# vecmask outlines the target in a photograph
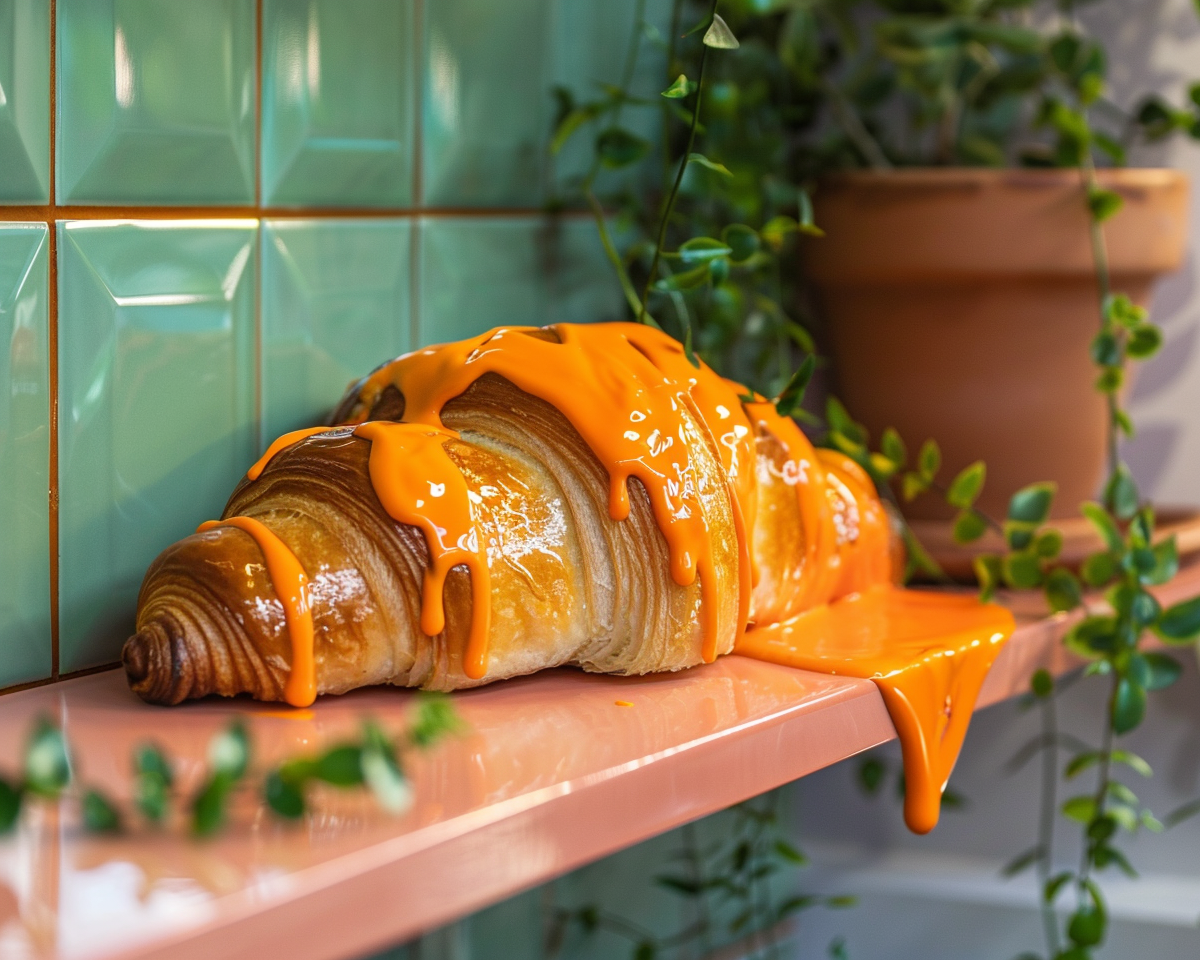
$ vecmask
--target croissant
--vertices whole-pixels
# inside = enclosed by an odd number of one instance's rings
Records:
[[[471,339],[417,351],[386,364],[350,389],[328,426],[308,428],[278,439],[235,489],[221,517],[168,548],[151,564],[140,591],[135,634],[124,644],[123,663],[132,689],[145,700],[166,705],[212,694],[311,704],[316,697],[379,683],[450,691],[562,665],[623,675],[687,668],[731,651],[748,626],[781,623],[801,612],[889,581],[894,564],[888,520],[866,475],[846,456],[813,448],[792,420],[779,416],[771,404],[688,359],[680,344],[653,327],[614,323],[497,329]]]

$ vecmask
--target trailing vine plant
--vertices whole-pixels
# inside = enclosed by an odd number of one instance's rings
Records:
[[[562,89],[553,149],[595,125],[595,163],[580,184],[634,319],[661,325],[717,369],[773,397],[781,412],[822,426],[800,403],[820,359],[811,333],[787,313],[806,302],[786,241],[797,232],[820,237],[809,194],[822,173],[837,168],[912,165],[1047,166],[1078,169],[1097,282],[1098,324],[1091,352],[1107,411],[1107,475],[1101,499],[1080,508],[1104,545],[1075,570],[1060,561],[1062,536],[1048,522],[1056,489],[1052,483],[1034,484],[1012,495],[1005,518],[990,517],[975,506],[987,475],[980,461],[944,482],[938,445],[927,439],[911,466],[903,438],[885,430],[878,449],[835,397],[825,407],[826,442],[856,460],[893,502],[934,489],[956,511],[955,540],[972,544],[991,529],[1004,540],[1003,553],[978,557],[974,567],[984,600],[1001,587],[1043,590],[1050,610],[1075,617],[1064,642],[1088,663],[1084,675],[1105,684],[1105,713],[1097,745],[1081,744],[1058,731],[1053,677],[1041,670],[1031,680],[1031,701],[1040,705],[1043,729],[1025,753],[1043,756],[1037,845],[1012,861],[1009,872],[1035,867],[1041,880],[1046,958],[1088,959],[1105,940],[1109,913],[1096,876],[1108,869],[1135,872],[1118,845],[1120,834],[1161,827],[1122,777],[1151,774],[1145,761],[1115,744],[1144,720],[1148,693],[1173,684],[1181,671],[1176,659],[1143,643],[1151,634],[1167,645],[1191,644],[1200,634],[1200,597],[1164,609],[1150,588],[1168,583],[1179,569],[1176,541],[1155,536],[1155,517],[1120,454],[1120,439],[1135,428],[1120,399],[1130,363],[1152,358],[1162,344],[1161,330],[1110,281],[1103,225],[1121,209],[1121,195],[1102,186],[1096,164],[1124,164],[1130,145],[1182,132],[1200,140],[1200,83],[1192,86],[1182,109],[1154,93],[1127,112],[1106,96],[1106,51],[1082,27],[1072,0],[726,0],[720,17],[714,1],[693,31],[680,33],[689,2],[675,0],[665,42],[644,20],[640,1],[620,88],[605,88],[605,98],[578,104]],[[641,42],[647,36],[662,48],[672,82],[661,92],[663,178],[657,187],[626,186],[606,199],[593,191],[600,168],[639,168],[651,145],[618,125],[623,108],[652,105],[628,89]],[[1056,871],[1054,823],[1059,812],[1082,832],[1084,853],[1075,869]],[[1095,786],[1057,805],[1060,750],[1074,750],[1061,772],[1067,781],[1092,774]],[[910,575],[945,576],[906,528]],[[607,225],[612,215],[635,239],[619,252]],[[677,40],[705,30],[699,54]],[[1074,897],[1064,924],[1059,922],[1059,904]],[[709,60],[713,48],[737,55]]]
[[[295,757],[267,770],[256,769],[250,728],[238,719],[214,736],[208,747],[205,773],[197,790],[188,796],[181,792],[170,757],[152,741],[139,745],[133,753],[131,802],[124,806],[96,786],[77,781],[71,751],[61,728],[44,716],[35,722],[25,749],[21,775],[12,779],[0,777],[0,835],[14,830],[26,803],[72,798],[78,802],[82,829],[95,834],[118,834],[140,826],[156,829],[178,826],[197,838],[213,837],[227,825],[230,802],[238,793],[257,795],[274,815],[283,820],[298,820],[310,809],[309,790],[317,782],[343,789],[366,787],[383,810],[400,814],[411,804],[412,790],[402,762],[407,751],[428,749],[444,738],[464,729],[448,698],[435,694],[420,694],[408,730],[398,739],[390,737],[374,720],[364,718],[359,736],[341,741],[316,754]]]

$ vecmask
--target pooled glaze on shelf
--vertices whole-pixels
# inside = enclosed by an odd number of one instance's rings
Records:
[[[700,579],[703,659],[711,663],[718,651],[716,584],[704,473],[695,466],[693,451],[704,444],[719,456],[738,539],[739,612],[735,650],[752,656],[818,671],[872,679],[880,688],[903,744],[907,778],[906,820],[916,832],[926,832],[937,823],[940,796],[957,757],[978,690],[1013,621],[1005,611],[969,600],[893,590],[890,522],[868,476],[851,459],[834,451],[816,451],[794,422],[705,366],[693,367],[677,342],[659,331],[632,323],[500,329],[474,338],[418,351],[383,366],[361,383],[347,423],[373,446],[369,462],[371,484],[389,516],[424,530],[431,558],[422,593],[421,629],[431,637],[444,627],[442,586],[451,567],[464,563],[471,572],[473,611],[463,671],[474,680],[486,676],[490,606],[486,555],[479,548],[466,481],[441,445],[456,435],[442,427],[442,408],[486,374],[496,374],[559,410],[577,430],[609,476],[609,516],[619,522],[629,516],[628,481],[636,477],[648,491],[655,521],[669,547],[672,579],[682,586]],[[750,610],[759,572],[752,567],[752,542],[761,470],[773,471],[797,496],[805,554],[778,601]],[[366,420],[388,386],[404,396],[404,424]],[[280,437],[248,475],[252,481],[279,450],[332,428],[311,428]],[[783,458],[759,457],[757,443],[766,437],[783,447]],[[426,487],[450,494],[425,507]]]
[[[1002,646],[1016,626],[1009,610],[992,604],[980,604],[972,597],[903,590],[883,585],[813,608],[782,622],[755,628],[739,640],[734,652],[815,672],[873,680],[880,690],[901,742],[906,782],[904,813],[907,825],[916,833],[928,833],[939,820],[940,800],[960,750],[981,686]]]

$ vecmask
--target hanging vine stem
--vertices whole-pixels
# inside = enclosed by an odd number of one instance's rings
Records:
[[[704,88],[704,79],[709,50],[709,44],[705,42],[702,49],[696,84],[695,102],[692,114],[686,147],[682,157],[670,192],[664,206],[652,258],[637,313],[638,322],[643,323],[647,322],[648,299],[657,271],[666,237],[668,227],[683,178],[689,164],[695,141],[701,111]],[[713,0],[708,20],[714,23],[719,0]]]

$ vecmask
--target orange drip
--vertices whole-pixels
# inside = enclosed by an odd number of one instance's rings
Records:
[[[371,483],[384,509],[395,521],[422,529],[430,554],[430,565],[424,575],[420,624],[423,633],[433,637],[445,628],[444,587],[447,573],[460,563],[470,570],[472,589],[472,618],[468,640],[463,656],[463,671],[470,679],[482,679],[487,671],[490,618],[490,579],[485,548],[474,521],[466,479],[444,449],[445,441],[458,437],[453,431],[416,424],[369,421],[358,426],[353,433],[371,442],[369,472]]]
[[[235,527],[250,535],[256,541],[265,559],[268,576],[282,605],[292,651],[292,664],[284,692],[285,700],[294,707],[308,707],[315,701],[316,693],[312,613],[307,575],[295,555],[276,535],[260,522],[250,517],[238,516],[216,521],[207,521],[199,526],[197,532],[203,532],[222,525]]]
[[[1010,612],[1000,606],[979,603],[972,597],[900,590],[880,584],[864,592],[808,610],[785,621],[749,631],[734,649],[738,653],[807,670],[873,680],[880,690],[900,739],[906,776],[905,821],[914,832],[927,833],[938,822],[941,796],[958,756],[983,680],[1015,624]]]
[[[558,409],[573,425],[610,475],[609,515],[621,521],[629,514],[628,480],[633,476],[647,488],[657,525],[668,543],[672,578],[685,587],[700,577],[702,654],[707,663],[715,659],[718,649],[716,575],[707,511],[702,498],[708,478],[696,467],[692,451],[705,443],[719,452],[737,532],[739,553],[739,634],[748,616],[752,578],[749,535],[754,517],[755,453],[753,429],[734,388],[707,367],[692,368],[678,343],[658,330],[635,324],[553,325],[558,341],[541,339],[534,328],[500,328],[480,336],[407,355],[379,369],[362,383],[360,394],[362,417],[387,386],[394,385],[405,397],[405,421],[441,428],[441,409],[485,374],[494,373]],[[694,410],[699,416],[683,417],[683,408]]]
[[[284,449],[293,445],[301,440],[313,435],[328,432],[335,428],[327,427],[314,427],[312,428],[304,428],[282,435],[272,443],[264,454],[247,472],[246,476],[251,481],[257,480],[271,459]]]

